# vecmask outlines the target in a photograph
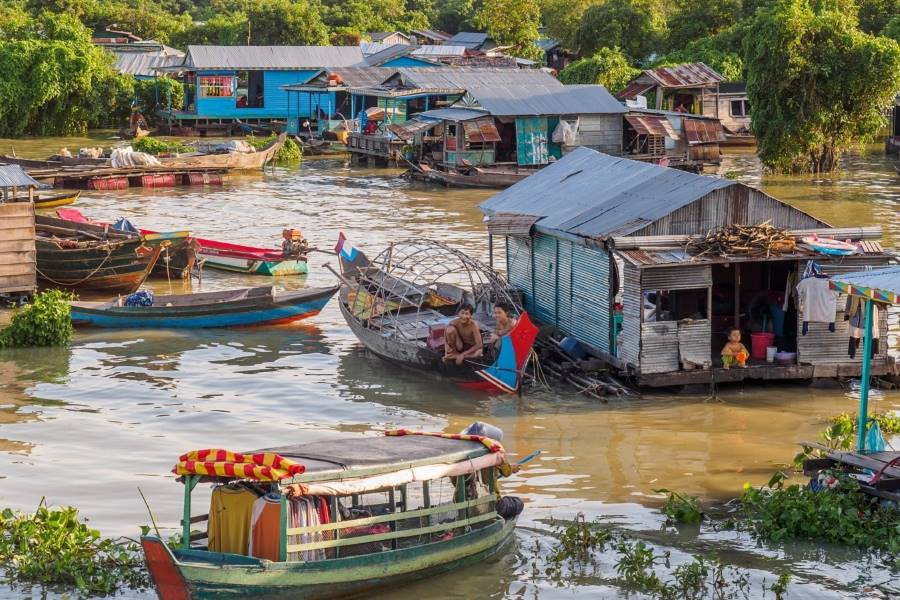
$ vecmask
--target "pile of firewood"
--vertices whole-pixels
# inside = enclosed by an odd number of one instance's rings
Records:
[[[732,224],[708,232],[705,236],[691,238],[684,249],[695,258],[709,255],[725,257],[736,256],[747,256],[755,258],[777,256],[793,251],[796,246],[796,242],[786,229],[781,229],[772,225],[770,221],[766,221],[758,225],[742,225]]]

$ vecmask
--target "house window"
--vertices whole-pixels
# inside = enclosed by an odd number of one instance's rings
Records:
[[[731,116],[738,117],[750,116],[750,105],[748,100],[731,100],[730,103],[730,112]]]
[[[202,98],[211,98],[232,97],[234,92],[234,79],[230,76],[202,76],[198,78],[199,88],[199,96]]]

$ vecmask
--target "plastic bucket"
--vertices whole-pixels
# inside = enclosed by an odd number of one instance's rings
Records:
[[[751,333],[751,358],[755,360],[762,360],[766,359],[768,347],[774,345],[775,334],[770,332]]]
[[[777,346],[768,346],[766,349],[766,362],[773,363],[775,359],[775,355],[777,351]]]

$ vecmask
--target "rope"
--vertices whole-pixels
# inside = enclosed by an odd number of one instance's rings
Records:
[[[104,266],[111,256],[112,252],[111,247],[107,246],[107,255],[100,264],[92,272],[82,279],[76,282],[65,283],[57,281],[47,276],[36,267],[37,273],[44,279],[59,286],[70,286],[72,287],[80,285],[92,277]]]

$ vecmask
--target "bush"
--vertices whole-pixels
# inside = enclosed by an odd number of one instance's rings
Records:
[[[14,311],[10,325],[0,331],[0,347],[64,346],[70,342],[73,331],[69,302],[75,297],[68,291],[50,290],[35,295],[33,303]]]
[[[184,89],[181,83],[169,77],[160,77],[154,80],[136,80],[134,84],[134,97],[140,106],[140,110],[151,126],[158,122],[158,110],[169,108],[177,110],[183,108],[184,98]]]
[[[169,141],[151,137],[144,137],[132,142],[132,148],[136,151],[143,152],[154,155],[165,153],[174,153],[193,152],[195,148],[188,146],[177,140]]]
[[[565,84],[601,84],[614,94],[622,90],[641,71],[631,65],[628,58],[617,48],[601,48],[595,55],[575,61],[560,71],[559,80]]]
[[[33,515],[26,515],[7,509],[0,512],[0,566],[4,569],[7,579],[74,588],[83,594],[104,595],[113,593],[121,587],[139,589],[147,587],[149,582],[138,546],[133,543],[124,543],[102,538],[99,532],[79,520],[77,509],[71,507],[54,510],[41,505]]]
[[[275,160],[279,162],[287,162],[300,160],[302,157],[302,151],[298,144],[292,139],[288,137],[283,145],[276,154]],[[264,138],[257,138],[251,134],[246,137],[246,141],[257,150],[261,150],[277,139],[277,135],[273,134]]]

